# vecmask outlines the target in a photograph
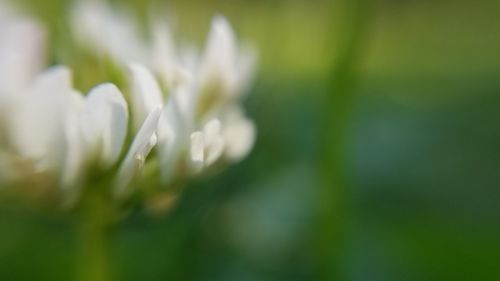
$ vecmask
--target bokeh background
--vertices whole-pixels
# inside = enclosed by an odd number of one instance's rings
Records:
[[[259,135],[254,151],[246,160],[214,177],[190,184],[176,208],[166,216],[152,217],[138,209],[116,229],[112,249],[113,264],[118,280],[216,280],[221,281],[314,280],[327,279],[318,266],[321,248],[337,250],[332,259],[338,280],[366,281],[435,280],[500,281],[500,1],[426,0],[356,0],[363,8],[361,14],[349,13],[341,1],[304,0],[272,1],[257,0],[151,1],[112,1],[143,19],[153,8],[175,18],[178,36],[202,43],[212,16],[219,13],[228,16],[240,39],[252,42],[259,48],[260,63],[255,85],[246,103],[249,114],[257,124]],[[50,215],[11,203],[0,206],[0,280],[73,280],[75,265],[75,229],[69,217]],[[72,63],[64,51],[68,1],[56,0],[34,1],[15,1],[50,26],[53,45],[52,63]],[[343,219],[318,221],[326,201],[343,207],[336,208]],[[329,167],[325,160],[335,148],[342,151],[342,157]],[[348,41],[356,32],[355,52],[343,51],[342,39]],[[347,60],[353,67],[342,67],[342,52],[356,56]],[[334,97],[348,95],[348,101]],[[324,199],[325,193],[337,197]],[[326,193],[327,189],[344,191]]]

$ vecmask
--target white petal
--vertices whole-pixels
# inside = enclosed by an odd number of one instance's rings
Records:
[[[192,133],[190,137],[191,141],[190,153],[192,166],[195,172],[199,172],[201,168],[209,166],[219,159],[222,154],[224,150],[224,140],[221,135],[221,125],[219,119],[213,119],[206,124],[201,132],[199,131]]]
[[[188,145],[188,141],[182,141],[175,135],[167,141],[164,140],[158,143],[158,150],[160,165],[161,182],[166,185],[175,177],[175,173],[178,169],[181,162],[180,161],[184,146]]]
[[[114,163],[120,155],[127,131],[128,117],[127,104],[118,88],[112,84],[107,83],[98,86],[91,90],[85,101],[81,121],[83,135],[87,145],[88,153],[93,154],[97,153],[98,160],[107,168]]]
[[[25,90],[34,77],[41,71],[45,61],[45,29],[32,19],[18,13],[9,6],[2,3],[0,6],[0,32],[1,36],[0,45],[0,98],[4,95],[18,95],[18,91]],[[0,106],[2,105],[0,100]]]
[[[145,66],[138,64],[130,64],[129,69],[132,80],[132,106],[134,117],[135,126],[138,128],[144,121],[150,112],[159,104],[163,103],[162,93],[157,81],[151,72]]]
[[[44,169],[48,168],[57,169],[61,168],[64,157],[65,146],[64,123],[71,99],[71,94],[73,90],[70,88],[71,80],[69,69],[62,67],[55,67],[41,74],[36,80],[32,89],[23,98],[20,102],[10,121],[9,128],[11,131],[12,143],[21,155],[35,160],[39,168]]]
[[[194,105],[192,88],[188,85],[182,83],[175,86],[168,97],[168,101],[161,119],[158,131],[159,142],[158,149],[160,162],[162,183],[167,185],[174,176],[181,162],[182,153],[189,148],[189,139],[194,127],[194,120],[193,115]]]
[[[213,19],[212,24],[207,43],[201,62],[199,69],[199,93],[197,107],[197,117],[204,121],[214,115],[228,102],[230,98],[234,97],[239,89],[238,85],[240,72],[237,67],[238,59],[237,42],[233,31],[230,25],[226,19],[220,16]]]
[[[100,54],[108,55],[115,59],[119,63],[124,64],[130,61],[146,62],[147,49],[141,38],[140,34],[135,25],[130,19],[128,15],[110,6],[99,0],[80,0],[72,7],[70,16],[72,29],[78,39],[83,44],[92,49]]]
[[[171,99],[163,111],[158,130],[158,136],[159,142],[158,147],[158,151],[160,163],[161,177],[162,183],[167,184],[173,176],[177,168],[178,160],[181,154],[183,144],[187,142],[184,138],[183,133],[184,132],[179,118],[178,110],[175,106]]]
[[[203,128],[203,132],[206,140],[206,142],[211,142],[217,138],[220,134],[221,130],[221,122],[217,119],[213,119],[208,122],[207,122]]]
[[[176,51],[174,41],[170,29],[168,25],[165,21],[158,21],[153,24],[153,59],[152,63],[156,71],[160,74],[162,78],[170,88],[177,80],[177,68],[178,68],[177,64]]]
[[[129,185],[135,176],[139,173],[143,166],[146,158],[152,148],[156,143],[157,139],[155,133],[157,129],[163,107],[159,104],[148,116],[139,130],[118,172],[114,192],[116,196],[122,196],[126,195],[128,185]]]
[[[226,144],[224,155],[231,161],[238,161],[245,157],[249,153],[252,148],[255,141],[256,135],[256,131],[255,126],[252,121],[239,114],[231,114],[225,121],[224,127],[223,134]]]
[[[211,142],[206,145],[206,153],[205,166],[209,166],[216,162],[220,157],[223,154],[225,145],[225,140],[221,137],[220,136],[216,138]]]
[[[203,57],[200,76],[202,88],[212,83],[223,83],[220,85],[224,91],[231,88],[235,81],[236,45],[236,41],[234,33],[228,21],[224,17],[218,16],[213,19],[207,43]]]
[[[204,56],[205,63],[208,64],[204,67],[214,68],[213,71],[217,71],[226,72],[231,70],[233,65],[236,54],[236,41],[234,33],[227,19],[221,16],[218,16],[213,19],[210,32],[208,36],[208,40],[205,51]]]
[[[168,112],[177,116],[176,118],[179,125],[184,131],[188,132],[192,132],[195,125],[194,115],[195,111],[196,101],[195,85],[187,82],[178,84],[175,88],[173,88],[169,96],[169,106],[171,103],[171,110]]]
[[[208,166],[212,164],[219,159],[222,154],[224,150],[224,140],[221,135],[221,122],[217,119],[213,119],[205,125],[203,129],[205,145],[205,153],[206,151],[205,160],[205,165]]]
[[[190,151],[190,157],[192,165],[193,170],[196,172],[200,171],[204,164],[204,136],[202,132],[197,131],[197,132],[192,133],[190,137],[191,142]]]
[[[75,91],[71,95],[69,105],[69,109],[66,115],[65,122],[65,130],[66,146],[65,161],[61,181],[63,188],[69,188],[74,187],[79,177],[83,167],[85,154],[80,126],[80,112],[84,102],[83,97],[81,94]]]
[[[72,88],[72,75],[71,71],[68,67],[64,66],[55,66],[46,70],[36,77],[33,89],[37,92],[43,92],[46,94],[52,95],[51,91],[55,89],[68,89]]]

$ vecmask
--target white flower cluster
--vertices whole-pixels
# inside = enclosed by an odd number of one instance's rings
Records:
[[[243,158],[252,148],[255,137],[255,126],[243,113],[241,102],[252,78],[255,56],[251,48],[238,45],[232,29],[226,19],[220,16],[214,18],[204,51],[200,55],[191,48],[176,47],[167,23],[156,21],[152,24],[150,41],[145,39],[130,19],[100,1],[82,1],[72,10],[70,27],[78,43],[97,55],[109,58],[123,70],[128,87],[121,89],[111,83],[98,84],[85,96],[73,87],[71,70],[64,66],[56,66],[43,70],[45,38],[43,27],[0,8],[0,185],[13,185],[30,175],[50,175],[63,200],[74,200],[92,183],[88,180],[103,177],[109,180],[109,193],[115,198],[126,198],[149,184],[157,188],[165,188],[199,174],[213,166],[230,164]],[[149,176],[155,176],[157,180],[144,179],[140,175],[142,171]]]

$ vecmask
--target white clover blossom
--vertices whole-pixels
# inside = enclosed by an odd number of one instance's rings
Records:
[[[242,159],[251,149],[255,136],[255,128],[250,120],[244,117],[239,103],[244,87],[250,77],[249,72],[238,72],[243,75],[234,75],[239,66],[237,61],[240,57],[236,55],[236,45],[233,33],[227,21],[221,17],[215,17],[204,55],[197,63],[194,68],[190,68],[180,63],[177,67],[179,73],[184,73],[183,77],[174,83],[170,80],[161,80],[163,76],[171,79],[172,73],[161,75],[161,70],[158,78],[166,84],[169,91],[162,119],[160,123],[158,148],[163,182],[168,183],[176,174],[176,168],[180,167],[185,169],[185,164],[192,169],[191,173],[197,173],[213,164],[223,156],[228,160],[235,161]],[[162,93],[158,80],[145,65],[131,64],[129,68],[132,82],[132,95],[137,114],[139,118],[149,111],[152,105],[163,100],[166,95]],[[234,50],[228,55],[222,55],[214,50]],[[225,111],[239,111],[238,115],[226,116]],[[190,158],[186,159],[181,158],[188,149]],[[167,49],[163,52],[176,53]],[[159,57],[171,57],[169,55]],[[247,65],[243,68],[249,69]]]
[[[22,73],[30,72],[29,76],[19,78],[19,85],[9,89],[9,107],[14,108],[4,117],[0,114],[0,123],[6,134],[0,141],[0,185],[3,180],[1,175],[17,169],[7,159],[21,160],[27,167],[17,171],[18,178],[8,178],[15,186],[16,180],[35,174],[49,175],[52,185],[59,187],[62,199],[74,203],[94,181],[104,178],[109,186],[107,191],[112,198],[124,200],[143,190],[165,190],[215,166],[222,166],[241,160],[249,153],[255,140],[255,125],[245,115],[241,104],[252,78],[255,64],[255,53],[249,48],[239,44],[229,23],[224,17],[216,16],[212,22],[205,49],[200,55],[191,48],[179,48],[175,43],[169,28],[163,21],[152,20],[152,41],[144,40],[131,20],[122,13],[118,13],[99,1],[80,1],[73,9],[72,28],[79,42],[100,56],[107,56],[118,65],[126,78],[126,95],[113,83],[100,83],[83,96],[73,85],[71,70],[64,66],[51,67],[42,72],[38,62],[26,66]],[[42,44],[37,44],[37,50],[20,48],[20,57],[30,57],[41,52]],[[141,175],[143,170],[159,179],[155,181]],[[0,48],[0,57],[10,55]],[[7,103],[0,99],[0,108]],[[38,75],[31,74],[36,68]]]
[[[128,114],[127,103],[118,88],[109,82],[97,86],[84,96],[77,92],[72,86],[70,69],[60,66],[50,69],[39,75],[23,97],[16,106],[17,110],[13,113],[14,117],[8,125],[11,147],[21,157],[32,161],[34,171],[53,173],[59,178],[58,182],[61,187],[71,193],[79,192],[77,187],[82,184],[86,184],[84,177],[88,175],[86,170],[92,167],[105,171],[110,169],[119,160],[127,134],[128,126]],[[150,147],[158,123],[158,108],[149,114],[154,117],[147,118],[133,141],[128,154],[120,164],[120,171],[127,170],[127,177],[123,177],[123,173],[119,172],[116,178],[116,188],[117,192],[125,189],[142,165],[137,159],[144,161],[150,150],[144,147]]]
[[[80,1],[73,10],[73,24],[78,32],[79,40],[97,51],[104,49],[118,65],[124,66],[128,69],[131,86],[131,101],[132,117],[135,129],[142,122],[147,114],[159,103],[165,104],[159,123],[157,152],[160,164],[160,172],[163,185],[173,181],[182,173],[189,174],[197,173],[220,160],[229,161],[240,161],[250,150],[253,145],[255,137],[255,127],[252,122],[244,116],[240,103],[246,92],[252,79],[255,66],[255,51],[251,47],[238,44],[235,34],[228,21],[222,16],[214,16],[204,50],[199,54],[191,48],[181,48],[175,44],[170,28],[164,20],[152,20],[151,40],[143,40],[132,21],[126,20],[123,13],[119,12],[113,16],[106,16],[114,12],[112,8],[96,1]],[[142,46],[141,50],[134,48],[128,57],[112,51],[127,46]],[[111,37],[105,38],[108,31],[117,34],[128,34],[117,40],[110,40]],[[209,158],[200,160],[200,151]],[[208,145],[216,138],[219,145]],[[207,129],[216,127],[220,129],[213,131]]]

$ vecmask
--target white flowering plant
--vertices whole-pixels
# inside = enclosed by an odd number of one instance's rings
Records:
[[[82,1],[73,7],[71,29],[76,41],[88,50],[113,62],[124,81],[123,89],[105,80],[97,84],[85,95],[73,87],[72,72],[79,72],[62,65],[53,66],[43,70],[45,38],[43,28],[34,22],[24,22],[4,16],[0,28],[7,29],[6,36],[13,36],[2,41],[0,56],[8,57],[7,63],[2,63],[0,71],[11,76],[2,76],[1,90],[2,124],[2,181],[5,185],[14,186],[33,176],[43,177],[55,190],[64,206],[71,206],[77,202],[94,176],[114,177],[109,183],[110,198],[122,200],[142,190],[168,189],[213,167],[225,165],[242,159],[252,147],[255,137],[255,127],[242,111],[241,102],[252,78],[255,61],[255,53],[252,48],[238,45],[231,27],[223,16],[214,17],[206,46],[202,54],[176,46],[166,23],[157,21],[152,26],[152,40],[146,41],[136,30],[131,19],[99,1]]]
[[[99,65],[84,67],[46,64],[48,49],[51,44],[46,28],[35,20],[21,13],[6,3],[0,3],[0,195],[26,199],[59,210],[81,214],[78,218],[94,236],[101,232],[93,229],[104,228],[118,219],[135,203],[154,206],[154,210],[168,210],[189,180],[239,161],[248,154],[254,144],[256,133],[255,125],[245,114],[241,104],[252,80],[256,61],[256,51],[251,46],[239,44],[228,21],[223,16],[215,16],[212,22],[207,42],[202,52],[196,52],[195,48],[177,45],[167,22],[154,19],[150,22],[150,39],[141,33],[131,17],[100,1],[81,1],[71,7],[69,29],[76,48],[81,49],[102,61],[110,62],[120,82],[114,84],[110,76],[92,85],[88,93],[83,93],[74,85],[73,78],[87,75],[79,71],[99,71]],[[105,280],[104,275],[97,273],[88,279]]]

